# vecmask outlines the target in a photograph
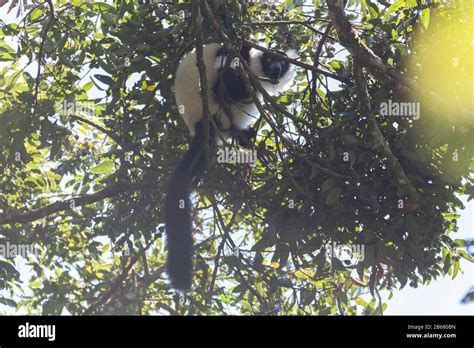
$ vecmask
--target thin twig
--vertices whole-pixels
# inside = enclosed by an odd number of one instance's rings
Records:
[[[205,303],[209,303],[213,295],[215,282],[217,277],[217,274],[222,253],[224,247],[228,237],[229,237],[231,227],[232,227],[239,212],[240,207],[234,211],[233,210],[232,216],[228,224],[224,227],[223,232],[222,240],[219,246],[214,262],[214,268],[210,286],[209,287],[209,292]]]
[[[319,30],[310,25],[314,23],[319,22],[319,20],[309,20],[305,21],[301,20],[289,20],[287,21],[283,20],[279,20],[281,21],[275,20],[277,21],[261,21],[248,23],[252,26],[268,26],[287,25],[291,25],[295,24],[302,25],[308,28],[323,37],[329,39],[333,41],[337,41],[337,38],[331,36],[326,33]]]
[[[249,40],[244,40],[244,44],[261,51],[272,57],[273,57],[282,61],[286,61],[292,64],[303,68],[312,71],[313,73],[323,75],[339,81],[349,85],[353,85],[350,79],[342,76],[337,75],[321,69],[309,64],[301,62],[295,59],[291,58],[287,56],[271,50],[265,47],[259,45]]]
[[[39,51],[37,58],[37,62],[38,66],[37,74],[35,82],[34,105],[33,110],[33,115],[36,115],[36,111],[38,103],[38,97],[40,81],[41,73],[41,68],[42,62],[41,64],[44,48],[45,42],[49,31],[55,19],[54,8],[52,0],[45,0],[49,7],[50,13],[49,19],[43,33],[41,40]]]
[[[100,131],[109,137],[113,140],[118,144],[120,144],[120,139],[114,134],[100,125],[97,124],[92,121],[77,115],[72,115],[70,116],[72,119],[76,119],[91,126]]]
[[[107,303],[112,296],[120,287],[120,286],[127,277],[130,271],[134,266],[141,258],[143,254],[145,254],[147,250],[153,243],[151,240],[145,248],[144,248],[133,257],[129,263],[123,270],[120,275],[116,278],[108,290],[94,303],[83,312],[83,315],[90,315],[92,314],[103,305]]]

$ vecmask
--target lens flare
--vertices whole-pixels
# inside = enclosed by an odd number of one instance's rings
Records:
[[[410,62],[409,72],[417,81],[415,91],[417,99],[421,101],[423,109],[427,112],[421,117],[441,118],[451,124],[474,122],[474,80],[473,69],[474,51],[473,6],[470,1],[461,1],[449,11],[436,13],[428,29],[418,36],[415,44],[412,58]]]

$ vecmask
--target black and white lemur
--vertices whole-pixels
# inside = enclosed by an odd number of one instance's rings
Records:
[[[173,288],[183,291],[189,290],[192,283],[193,266],[192,262],[193,252],[192,224],[190,212],[190,193],[191,187],[205,170],[205,157],[203,149],[204,140],[203,107],[200,91],[200,79],[195,49],[184,57],[178,67],[175,80],[175,93],[177,105],[183,118],[193,137],[191,145],[172,175],[167,188],[164,208],[168,250],[167,271]],[[216,43],[203,45],[203,59],[206,71],[210,115],[217,126],[219,133],[226,138],[233,132],[238,131],[245,132],[258,117],[258,111],[242,77],[237,70],[235,64],[226,64],[229,56],[223,46]],[[243,45],[240,52],[254,74],[258,77],[267,77],[260,83],[270,95],[286,89],[295,76],[295,67],[287,62],[278,60],[259,50]],[[295,58],[295,50],[286,51],[287,56]],[[226,107],[222,108],[222,95],[225,95]],[[258,98],[262,99],[261,95],[257,93]],[[230,112],[229,116],[223,109]]]

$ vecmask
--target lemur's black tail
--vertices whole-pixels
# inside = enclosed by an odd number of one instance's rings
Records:
[[[192,261],[194,250],[194,244],[192,234],[192,222],[190,212],[190,190],[194,179],[202,175],[205,168],[205,160],[203,148],[204,140],[204,134],[202,124],[200,123],[196,125],[196,133],[188,150],[182,160],[174,171],[168,184],[166,195],[164,208],[167,239],[167,247],[168,251],[167,264],[167,273],[170,278],[172,287],[184,291],[190,289],[192,283],[193,267]]]

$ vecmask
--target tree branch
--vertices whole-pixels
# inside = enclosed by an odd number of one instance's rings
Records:
[[[340,43],[343,46],[350,52],[353,57],[358,57],[361,62],[373,72],[381,73],[388,76],[393,79],[399,79],[399,75],[396,70],[390,67],[367,46],[363,43],[358,34],[344,14],[343,8],[338,5],[339,0],[326,0],[328,7],[330,16],[337,33]]]
[[[114,184],[101,190],[96,193],[73,198],[58,202],[56,202],[46,206],[26,212],[21,212],[6,214],[0,214],[0,225],[19,223],[26,223],[41,219],[51,215],[85,205],[94,203],[104,199],[113,197],[125,192],[136,191],[144,187],[143,185],[130,183],[121,183],[117,184]]]
[[[97,124],[92,121],[87,119],[80,116],[74,115],[69,116],[74,119],[76,119],[91,126],[96,129],[100,131],[109,137],[113,140],[118,144],[120,144],[120,139],[114,134],[100,125]]]
[[[354,60],[353,72],[355,81],[355,87],[359,102],[361,114],[366,115],[369,128],[380,151],[387,160],[390,167],[397,178],[399,184],[406,189],[409,198],[413,201],[419,201],[420,198],[416,190],[410,183],[402,166],[392,152],[388,144],[377,123],[372,109],[363,71],[363,65],[370,69],[375,73],[381,73],[386,75],[395,80],[401,79],[396,71],[385,64],[381,58],[374,54],[374,52],[363,43],[349,21],[345,18],[343,8],[339,6],[337,0],[326,0],[328,6],[329,12],[341,44],[349,51]]]
[[[389,166],[394,173],[400,186],[405,188],[410,199],[415,202],[420,201],[420,198],[415,188],[411,184],[403,168],[396,157],[392,152],[388,144],[377,123],[370,103],[370,99],[365,81],[365,77],[363,72],[363,68],[358,57],[354,57],[354,73],[356,94],[358,96],[361,114],[366,116],[370,132],[374,137],[376,144],[383,156],[387,159]]]

